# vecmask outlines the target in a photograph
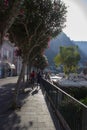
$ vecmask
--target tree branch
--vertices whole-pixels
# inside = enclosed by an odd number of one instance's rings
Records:
[[[28,31],[27,24],[23,23],[23,25],[24,25],[27,36],[28,38],[29,36],[29,32]]]
[[[15,19],[19,13],[21,5],[23,4],[24,0],[17,0],[19,1],[15,0],[14,4],[9,14],[8,18],[4,24],[3,29],[3,35],[7,33],[7,32],[14,22]]]

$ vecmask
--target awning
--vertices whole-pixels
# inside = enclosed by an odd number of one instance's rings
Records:
[[[7,66],[8,68],[15,69],[16,68],[15,65],[10,63],[11,62],[5,61],[0,61],[0,64],[3,65]]]
[[[4,62],[9,68],[14,69],[15,69],[15,65],[10,63],[11,62],[6,61]]]
[[[8,64],[11,69],[15,69],[15,65],[10,63],[10,62],[5,63]]]
[[[15,69],[15,65],[13,64],[11,64],[11,69]]]

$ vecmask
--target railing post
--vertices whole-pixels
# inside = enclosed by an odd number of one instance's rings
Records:
[[[58,89],[56,92],[56,110],[58,106]]]
[[[82,112],[82,130],[87,130],[87,109],[84,108]]]
[[[65,129],[63,130],[87,130],[87,106],[76,99],[61,89],[60,87],[50,83],[50,82],[43,79],[43,85],[45,89],[46,93],[47,91],[47,96],[50,98],[48,98],[51,104],[55,110],[55,112],[58,118],[61,123],[63,128]]]

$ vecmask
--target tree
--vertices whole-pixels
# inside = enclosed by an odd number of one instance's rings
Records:
[[[22,78],[25,66],[27,64],[30,57],[33,51],[37,48],[39,48],[41,51],[41,48],[43,48],[47,46],[49,37],[52,36],[52,37],[57,35],[61,32],[63,27],[65,26],[64,23],[66,20],[66,8],[64,3],[59,0],[57,2],[55,6],[55,3],[51,0],[31,0],[26,0],[23,5],[22,12],[15,20],[14,24],[11,27],[9,31],[11,39],[14,39],[12,40],[16,42],[15,43],[19,48],[21,51],[21,55],[23,60],[23,64],[21,72],[19,78],[17,82],[17,91],[20,82]],[[54,7],[56,6],[57,8]]]
[[[66,19],[66,8],[64,3],[59,0],[58,0],[56,4],[54,3],[50,0],[44,0],[46,1],[41,0],[37,0],[29,1],[31,0],[26,0],[24,3],[22,10],[22,14],[19,15],[15,21],[9,32],[10,32],[10,34],[15,40],[16,45],[21,49],[22,57],[24,61],[28,61],[29,58],[28,58],[33,49],[40,46],[42,46],[42,43],[47,44],[48,40],[50,36],[55,36],[59,34],[64,26],[64,23]],[[54,7],[56,6],[57,8]]]
[[[3,37],[8,31],[14,22],[15,19],[19,13],[22,5],[24,1],[25,0],[17,0],[19,1],[15,0],[10,1],[12,0],[0,0],[0,45],[1,47]]]
[[[60,52],[54,59],[55,62],[57,66],[61,64],[63,65],[63,67],[65,74],[69,75],[67,74],[71,73],[76,72],[78,65],[78,63],[80,59],[80,55],[78,51],[78,47],[76,46],[70,46],[66,47],[62,46],[60,48]]]
[[[57,35],[61,32],[63,27],[65,26],[64,23],[66,20],[66,8],[64,3],[59,0],[56,3],[51,0],[44,0],[46,1],[41,0],[37,0],[29,1],[31,0],[26,0],[24,3],[22,10],[22,14],[19,15],[15,21],[9,32],[15,41],[16,45],[21,49],[22,55],[22,59],[23,57],[24,61],[28,61],[25,59],[28,58],[33,49],[37,47],[42,46],[42,43],[47,44],[49,37],[52,36],[52,37]]]
[[[12,27],[10,31],[13,36],[15,40],[15,41],[20,49],[22,49],[23,54],[29,52],[29,48],[33,47],[33,45],[38,46],[38,43],[40,43],[42,39],[43,40],[47,39],[47,42],[50,36],[55,36],[59,34],[64,26],[64,23],[66,19],[66,8],[64,4],[60,1],[58,0],[58,3],[56,3],[58,6],[58,8],[54,9],[55,4],[50,0],[44,0],[46,1],[41,0],[37,0],[29,1],[31,0],[26,0],[24,3],[23,9],[22,9],[23,11],[16,20]]]
[[[41,70],[46,69],[44,68],[48,66],[48,62],[47,58],[43,55],[37,55],[34,61],[33,62],[33,66],[37,68],[38,69],[36,70],[41,69]]]

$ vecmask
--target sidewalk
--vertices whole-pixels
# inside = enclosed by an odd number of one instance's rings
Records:
[[[52,119],[50,112],[47,106],[46,102],[42,93],[41,89],[34,88],[33,92],[32,90],[31,92],[31,88],[27,90],[26,89],[26,93],[25,94],[21,94],[19,98],[22,104],[22,106],[20,110],[13,111],[9,110],[7,111],[9,112],[0,115],[0,130],[59,130],[61,129],[55,128],[55,126]]]

